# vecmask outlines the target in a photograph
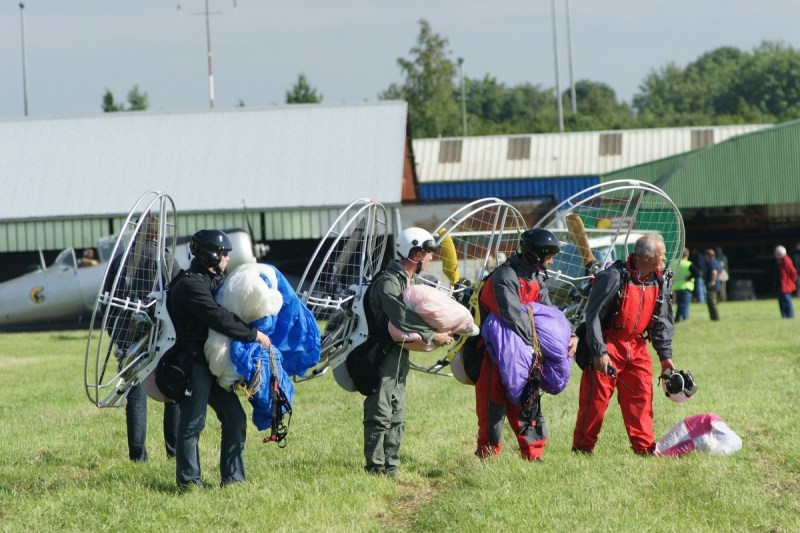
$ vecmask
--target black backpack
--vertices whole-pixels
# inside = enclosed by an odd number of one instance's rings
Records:
[[[177,343],[166,351],[159,361],[155,371],[155,378],[156,384],[161,393],[174,402],[179,404],[192,395],[190,388],[190,380],[195,354],[191,351],[179,348]]]
[[[369,307],[370,292],[375,281],[386,271],[380,271],[366,289],[362,302],[368,329],[368,335],[366,340],[353,348],[346,358],[345,363],[348,373],[357,389],[363,396],[368,396],[377,390],[379,385],[378,368],[386,355],[392,347],[392,343],[381,340],[382,336],[378,333],[378,329],[374,322],[374,317]]]
[[[190,388],[190,380],[194,359],[198,356],[197,351],[185,343],[176,343],[164,353],[159,361],[155,370],[155,378],[156,384],[161,393],[174,402],[179,404],[192,395]],[[175,282],[187,273],[182,269],[175,277],[168,287],[168,292]],[[202,345],[198,348],[202,351]]]

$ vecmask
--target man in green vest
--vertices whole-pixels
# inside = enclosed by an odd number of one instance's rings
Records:
[[[688,248],[684,248],[682,254],[681,259],[676,271],[673,283],[673,288],[676,298],[677,310],[675,314],[675,323],[689,319],[689,310],[695,285],[695,281],[698,271],[697,267],[689,260],[689,252]]]

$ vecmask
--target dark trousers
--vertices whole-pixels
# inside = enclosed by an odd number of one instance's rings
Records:
[[[784,293],[779,291],[777,294],[781,315],[781,317],[785,319],[794,318],[794,313],[792,299],[792,293]]]
[[[706,300],[707,304],[711,321],[716,321],[720,320],[718,309],[718,298],[719,294],[718,291],[712,290],[707,290]]]
[[[688,320],[689,316],[689,311],[692,298],[692,292],[687,290],[680,290],[675,292],[676,296],[677,309],[675,315],[675,322],[679,322],[682,320]]]
[[[142,462],[146,461],[148,457],[146,446],[147,422],[147,396],[141,385],[135,385],[129,392],[126,398],[126,405],[125,410],[129,456],[131,460]],[[175,456],[179,416],[178,405],[169,403],[164,405],[163,429],[166,452],[168,457]]]
[[[205,426],[207,407],[212,407],[221,425],[220,474],[222,485],[246,481],[243,459],[247,422],[246,415],[239,399],[235,393],[223,389],[216,382],[207,365],[202,362],[194,361],[190,383],[192,395],[184,400],[180,407],[178,442],[176,453],[176,480],[179,485],[202,484],[198,444],[200,435]]]

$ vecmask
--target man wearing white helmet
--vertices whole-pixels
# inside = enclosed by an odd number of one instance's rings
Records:
[[[440,333],[426,324],[422,318],[403,303],[402,291],[409,286],[420,282],[417,276],[429,262],[435,249],[435,241],[430,233],[420,228],[408,228],[398,235],[395,245],[396,257],[370,284],[366,311],[369,315],[370,335],[380,346],[380,361],[377,367],[378,378],[377,387],[364,399],[364,452],[367,472],[397,477],[400,463],[399,452],[403,437],[405,414],[405,391],[406,379],[409,369],[409,354],[402,346],[392,341],[388,331],[388,325],[390,321],[401,330],[419,333],[424,341],[440,346],[452,342],[452,337],[445,333]]]

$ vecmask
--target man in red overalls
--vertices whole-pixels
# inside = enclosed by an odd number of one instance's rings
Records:
[[[593,358],[592,365],[585,368],[581,380],[579,396],[579,407],[573,439],[573,451],[591,453],[597,441],[608,404],[616,388],[626,430],[634,453],[645,455],[652,454],[655,448],[653,421],[653,383],[652,360],[646,344],[646,331],[659,357],[662,371],[675,368],[672,362],[672,339],[674,330],[669,281],[662,279],[665,256],[665,243],[658,234],[647,234],[636,241],[633,252],[624,265],[619,264],[598,272],[586,308],[586,340]]]
[[[530,317],[521,310],[524,304],[535,302],[552,306],[545,284],[546,270],[560,249],[559,241],[551,231],[536,228],[526,231],[522,234],[518,250],[515,254],[492,272],[481,289],[479,300],[482,321],[490,312],[498,316],[507,327],[531,345],[533,341]],[[476,455],[482,459],[501,453],[504,422],[506,417],[515,433],[523,459],[540,461],[547,439],[547,431],[541,409],[532,424],[523,431],[525,425],[520,422],[520,407],[509,400],[497,365],[488,354],[484,354],[475,388],[476,400],[476,412],[479,426]],[[577,342],[577,337],[570,340],[570,354],[574,353]]]

